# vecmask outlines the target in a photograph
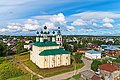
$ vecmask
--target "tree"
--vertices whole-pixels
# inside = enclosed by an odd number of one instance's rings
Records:
[[[101,61],[100,61],[96,59],[92,62],[91,67],[91,69],[94,71],[98,71],[98,66],[102,64]]]
[[[4,45],[0,44],[0,56],[4,56],[5,54],[5,49]]]
[[[16,47],[17,51],[16,51],[18,54],[26,51],[26,49],[24,49],[24,43],[22,42],[17,42]]]
[[[107,44],[108,45],[112,45],[114,43],[112,41],[108,41]]]
[[[74,53],[74,55],[71,55],[71,57],[73,61],[73,63],[75,67],[74,66],[75,70],[74,75],[76,75],[76,65],[82,62],[81,57],[82,59],[82,54],[81,54],[77,52],[78,53]]]
[[[82,59],[82,54],[78,52],[76,52],[74,56],[75,62],[78,64],[82,62],[81,57]]]
[[[77,43],[73,43],[74,48],[73,51],[75,52],[78,48],[78,44]]]

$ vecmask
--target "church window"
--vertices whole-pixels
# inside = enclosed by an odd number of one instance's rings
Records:
[[[46,62],[46,59],[45,60]]]
[[[68,57],[65,58],[68,59]]]
[[[60,42],[60,47],[62,45]]]
[[[66,64],[67,66],[67,63]]]
[[[58,40],[59,42],[59,37]]]
[[[52,58],[53,61],[56,59]]]

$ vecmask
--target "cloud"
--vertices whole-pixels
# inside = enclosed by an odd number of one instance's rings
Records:
[[[106,17],[113,18],[120,18],[120,14],[111,12],[107,12],[101,11],[92,12],[88,11],[90,12],[84,12],[76,14],[71,15],[71,17],[72,17],[80,18],[85,20],[96,19],[102,19]]]
[[[41,26],[37,25],[28,24],[24,24],[23,31],[35,31],[41,28]]]
[[[29,19],[26,21],[26,23],[35,25],[39,23],[38,22],[37,20]]]
[[[66,22],[65,15],[64,17],[63,13],[60,13],[56,15],[49,15],[37,16],[33,17],[36,19],[43,19],[48,20],[54,23],[56,23],[65,24]]]
[[[79,29],[81,30],[77,30],[77,32],[92,32],[94,30],[90,29]]]
[[[109,28],[113,28],[113,25],[110,23],[104,23],[103,26]]]
[[[102,20],[102,21],[106,23],[114,22],[114,20],[107,17]]]
[[[3,33],[8,32],[8,29],[2,28],[1,30],[0,28],[0,33]]]
[[[96,23],[91,24],[96,27],[99,25]]]
[[[87,25],[86,22],[81,19],[78,19],[76,20],[72,23],[70,24],[73,26],[83,26]]]
[[[72,26],[66,26],[68,31],[69,31],[76,29]]]
[[[42,26],[44,27],[45,26],[49,27],[47,28],[50,29],[57,29],[57,27],[55,27],[54,23],[49,22],[45,22]]]
[[[3,33],[16,32],[20,32],[22,29],[22,25],[18,23],[9,23],[6,28],[2,28],[0,31],[2,33],[3,31]]]
[[[65,16],[61,13],[57,14],[59,15],[54,15],[49,19],[53,22],[59,22],[61,24],[66,23],[65,18]]]

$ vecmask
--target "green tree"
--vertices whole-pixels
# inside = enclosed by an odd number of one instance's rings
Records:
[[[24,43],[22,42],[17,42],[16,47],[17,51],[16,51],[18,54],[24,52],[28,50],[24,49]]]
[[[1,44],[0,45],[0,56],[4,56],[5,54],[5,46]]]
[[[112,41],[108,41],[107,44],[108,45],[112,45],[114,43]]]
[[[102,64],[101,61],[100,61],[96,59],[92,62],[91,67],[91,69],[94,71],[98,71],[98,66]]]
[[[82,54],[78,52],[77,51],[74,55],[75,62],[78,64],[82,62],[81,57],[82,59]]]
[[[78,47],[78,44],[77,43],[73,43],[74,49],[73,50],[74,52],[77,51]]]

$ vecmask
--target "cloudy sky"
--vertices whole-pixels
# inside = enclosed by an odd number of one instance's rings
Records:
[[[7,35],[35,35],[36,31],[41,31],[44,25],[45,26],[46,25],[50,31],[55,30],[59,25],[61,28],[61,30],[63,35],[67,34],[74,35],[111,35],[120,36],[120,1],[118,0],[0,0],[0,34]]]

